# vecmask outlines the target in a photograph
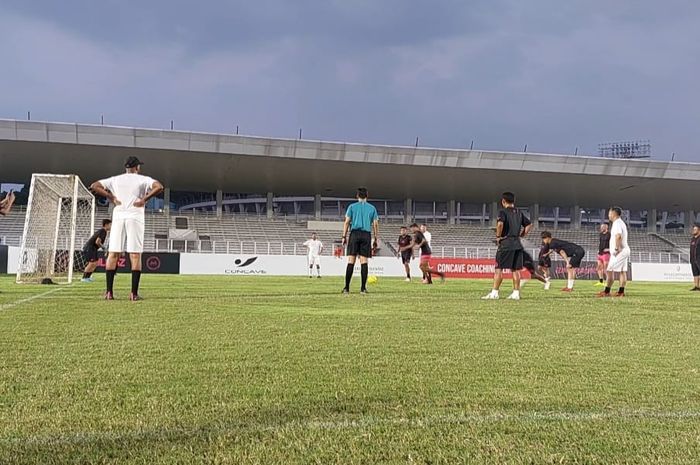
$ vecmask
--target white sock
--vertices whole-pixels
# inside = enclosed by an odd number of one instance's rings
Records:
[[[568,279],[567,283],[567,287],[570,289],[573,289],[574,285],[574,280],[572,279]]]
[[[519,296],[520,294],[520,290],[513,290],[512,295],[515,296]]]

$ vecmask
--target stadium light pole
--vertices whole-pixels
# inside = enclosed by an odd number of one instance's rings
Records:
[[[470,146],[470,150],[473,150],[474,146],[474,140],[472,140]]]
[[[31,120],[31,112],[29,111],[27,111],[27,119],[28,121]]]
[[[416,137],[415,145],[416,149],[419,145],[419,137]]]
[[[174,128],[174,120],[171,120],[170,125],[170,130],[173,130]]]
[[[101,114],[101,125],[104,125],[104,116],[105,115]]]
[[[578,146],[577,148],[576,146],[574,155],[578,155]]]
[[[236,128],[236,135],[239,135],[239,125],[237,125]]]
[[[523,152],[526,153],[527,151],[528,144],[527,143],[524,145],[524,149]]]

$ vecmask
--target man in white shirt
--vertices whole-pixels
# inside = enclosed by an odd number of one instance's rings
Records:
[[[431,249],[432,250],[431,242],[432,238],[432,234],[428,231],[427,225],[423,223],[424,224],[421,224],[419,229],[428,245]],[[425,283],[427,280],[427,276],[424,272],[423,275],[423,282]]]
[[[129,254],[132,273],[132,284],[129,298],[133,301],[141,300],[138,293],[141,271],[141,255],[143,251],[145,224],[145,204],[163,190],[163,185],[152,178],[140,174],[140,167],[143,163],[137,158],[132,156],[127,159],[125,165],[126,173],[98,181],[91,185],[91,190],[96,194],[106,198],[114,205],[108,255],[106,266],[106,273],[107,289],[105,295],[105,300],[114,300],[113,285],[119,256],[125,251]]]
[[[313,267],[315,264],[317,271],[317,277],[321,279],[320,270],[320,258],[323,248],[323,244],[318,238],[317,234],[315,232],[311,234],[311,238],[302,244],[308,248],[309,277],[312,278],[313,271]]]
[[[608,215],[611,225],[610,251],[611,257],[607,269],[607,281],[605,290],[598,293],[599,297],[609,297],[614,280],[614,273],[619,273],[619,281],[620,287],[614,297],[624,297],[631,251],[628,244],[628,232],[626,224],[622,219],[622,209],[619,207],[610,207]]]

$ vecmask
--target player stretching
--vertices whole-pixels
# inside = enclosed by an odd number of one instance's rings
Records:
[[[625,297],[625,287],[627,280],[627,273],[631,252],[628,243],[628,232],[627,227],[621,217],[622,213],[621,207],[611,207],[608,213],[609,219],[612,225],[611,230],[610,248],[611,258],[607,270],[607,280],[605,290],[598,294],[599,297],[609,297],[614,280],[614,273],[618,271],[620,286],[615,296],[620,297]]]
[[[690,247],[690,261],[692,272],[694,279],[694,286],[690,291],[700,291],[700,250],[697,249],[700,247],[700,223],[695,223],[692,229],[692,237]]]
[[[554,238],[549,231],[544,231],[541,235],[544,244],[551,250],[559,254],[565,260],[567,267],[567,286],[561,290],[564,292],[572,292],[576,276],[576,269],[580,267],[582,261],[586,251],[580,246],[574,243]]]
[[[138,294],[141,271],[141,256],[143,249],[145,222],[145,206],[148,201],[159,194],[163,189],[163,185],[152,178],[140,174],[140,167],[143,163],[137,158],[132,156],[127,159],[125,165],[126,173],[98,181],[91,185],[92,191],[101,196],[105,197],[114,204],[112,229],[108,256],[106,266],[106,288],[105,300],[114,300],[113,287],[119,256],[125,251],[130,255],[132,284],[129,298],[133,301],[142,300]]]
[[[432,275],[434,274],[438,275],[443,283],[445,279],[445,274],[430,268],[429,260],[430,260],[432,252],[430,246],[419,225],[414,223],[410,226],[414,236],[413,240],[411,244],[400,249],[401,253],[408,250],[412,250],[417,247],[421,250],[420,261],[420,268],[424,276],[423,284],[433,284],[432,279]]]
[[[537,280],[544,284],[544,289],[547,290],[549,289],[550,283],[548,276],[543,272],[544,268],[540,266],[536,266],[532,256],[528,252],[524,250],[523,253],[523,268],[529,271],[532,277]]]
[[[547,245],[543,244],[542,245],[539,252],[538,262],[538,266],[541,273],[547,281],[544,286],[544,290],[549,290],[551,285],[551,278],[550,271],[552,266],[551,257],[551,251]]]
[[[413,248],[406,249],[406,247],[412,244],[412,239],[406,227],[402,226],[400,229],[400,235],[397,242],[398,246],[397,250],[398,250],[397,254],[401,259],[406,273],[406,277],[405,281],[410,283],[411,279],[410,268],[410,263],[413,257]]]
[[[317,271],[317,278],[321,278],[320,269],[321,254],[323,249],[323,244],[318,238],[315,232],[311,234],[311,239],[307,240],[303,245],[308,248],[309,277],[312,278],[313,271],[313,267],[315,264]]]
[[[530,220],[521,212],[515,208],[515,195],[510,192],[504,192],[501,201],[504,210],[499,211],[496,230],[496,240],[498,244],[498,249],[496,255],[496,265],[493,288],[491,292],[481,299],[488,300],[499,299],[499,290],[503,280],[503,269],[512,269],[513,283],[513,292],[507,299],[520,300],[520,287],[521,277],[520,272],[523,267],[524,256],[521,238],[526,236],[532,228]]]
[[[602,223],[600,226],[598,255],[597,258],[597,273],[600,281],[594,284],[596,286],[604,286],[605,275],[610,258],[610,239],[611,235],[609,231],[609,227],[607,223]]]
[[[90,283],[94,281],[91,276],[97,266],[99,249],[105,249],[105,242],[107,235],[111,228],[112,221],[106,218],[102,223],[102,228],[95,232],[86,243],[83,248],[83,253],[88,263],[85,268],[81,282],[86,283]]]
[[[4,216],[10,213],[10,212],[15,200],[15,196],[14,192],[10,191],[5,197],[4,199],[0,200],[0,215]]]
[[[361,272],[361,294],[367,294],[366,286],[368,275],[368,260],[372,253],[372,249],[378,248],[378,215],[375,207],[367,202],[368,194],[366,187],[359,187],[356,195],[357,201],[348,207],[343,229],[342,244],[347,246],[348,263],[346,269],[345,284],[342,293],[348,294],[356,260],[360,256]],[[371,239],[374,233],[374,240]]]

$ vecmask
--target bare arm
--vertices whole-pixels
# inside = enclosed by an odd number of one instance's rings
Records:
[[[4,215],[3,216],[7,215],[10,211],[14,202],[15,198],[15,196],[13,192],[9,192],[6,197],[2,200],[0,202],[0,215]]]
[[[615,251],[616,253],[621,251],[622,249],[622,235],[620,234],[616,234],[615,238],[615,242],[616,246]]]
[[[95,242],[97,248],[101,248],[103,245],[102,239],[98,237]]]
[[[497,223],[496,232],[496,240],[499,244],[500,242],[502,233],[503,233],[504,224],[502,221],[498,221]]]
[[[533,226],[532,224],[528,224],[523,230],[521,237],[524,237],[528,235],[531,230],[532,230]]]
[[[98,181],[96,181],[90,186],[90,190],[96,194],[102,197],[106,198],[116,206],[121,205],[121,202]]]
[[[379,233],[378,229],[379,221],[375,219],[372,225],[374,239],[373,244],[376,247],[378,243],[379,237]]]
[[[343,228],[342,240],[342,244],[345,245],[347,242],[347,236],[351,223],[351,218],[346,216]]]
[[[152,198],[160,194],[164,189],[163,185],[158,181],[154,181],[152,186],[147,195],[140,199],[134,202],[134,207],[142,207]]]

